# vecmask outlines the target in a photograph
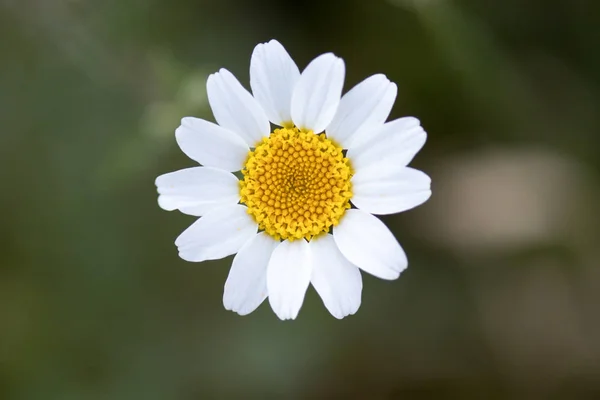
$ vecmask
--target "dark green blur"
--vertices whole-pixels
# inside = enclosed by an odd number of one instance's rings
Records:
[[[354,399],[600,399],[600,2],[592,0],[338,0],[334,1],[216,0],[0,0],[0,353],[0,400],[140,400],[349,398]],[[297,321],[279,322],[267,303],[245,318],[223,309],[222,292],[231,259],[197,264],[179,260],[173,241],[195,218],[158,208],[154,180],[159,174],[194,165],[176,146],[173,133],[183,115],[212,119],[205,92],[205,78],[220,67],[229,68],[247,88],[249,61],[254,46],[273,37],[284,44],[301,69],[315,56],[331,50],[346,60],[346,90],[373,73],[384,73],[399,86],[399,95],[391,117],[418,116],[428,133],[428,142],[412,164],[432,176],[432,199],[417,209],[384,218],[408,254],[410,268],[392,283],[364,275],[363,303],[357,314],[340,321],[331,317],[311,287]]]

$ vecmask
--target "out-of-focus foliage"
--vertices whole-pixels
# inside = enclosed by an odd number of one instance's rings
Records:
[[[597,398],[600,394],[600,196],[600,2],[589,0],[388,0],[307,1],[179,0],[1,0],[0,5],[0,283],[0,398],[9,400],[288,398]],[[399,97],[392,116],[416,115],[429,133],[429,141],[414,163],[433,178],[433,199],[416,210],[384,218],[406,250],[411,265],[398,281],[386,282],[364,275],[363,304],[357,315],[338,321],[329,315],[311,288],[297,321],[282,323],[265,304],[247,318],[222,309],[222,290],[231,259],[194,265],[178,259],[173,240],[194,218],[158,209],[153,181],[161,173],[193,165],[176,147],[173,132],[184,115],[212,118],[206,102],[204,79],[219,67],[229,68],[248,87],[248,60],[255,44],[275,37],[285,45],[302,69],[313,56],[331,50],[347,61],[347,89],[369,75],[382,72],[399,85]]]

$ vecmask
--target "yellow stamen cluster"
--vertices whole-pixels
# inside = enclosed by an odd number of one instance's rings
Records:
[[[349,201],[352,196],[350,180],[352,175],[349,160],[342,154],[342,149],[322,134],[316,136],[312,131],[304,132],[295,127],[277,129],[268,137],[263,139],[249,155],[242,173],[241,188],[241,203],[245,204],[261,230],[277,239],[294,240],[304,238],[308,240],[317,235],[328,232],[332,226],[337,225],[345,210],[351,207]]]

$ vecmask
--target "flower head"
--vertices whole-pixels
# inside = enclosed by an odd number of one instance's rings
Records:
[[[425,143],[426,135],[417,119],[408,117],[385,123],[397,94],[397,86],[381,74],[370,76],[341,97],[345,71],[344,61],[329,52],[312,60],[302,73],[279,42],[274,40],[256,46],[251,58],[250,73],[251,95],[228,70],[223,69],[207,78],[208,100],[218,124],[191,117],[184,118],[176,133],[177,142],[185,154],[202,165],[162,175],[156,180],[161,208],[201,217],[179,236],[175,243],[182,259],[196,262],[222,258],[237,252],[224,288],[224,307],[243,315],[253,312],[267,297],[279,319],[295,319],[301,307],[307,287],[312,284],[333,316],[339,318],[356,313],[361,303],[362,279],[359,269],[383,279],[397,279],[408,263],[404,252],[388,228],[375,216],[405,211],[426,201],[431,196],[429,176],[406,166]],[[241,180],[231,172],[242,171]]]

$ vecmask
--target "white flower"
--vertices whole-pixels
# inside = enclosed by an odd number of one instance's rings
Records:
[[[253,94],[249,93],[228,70],[223,69],[207,78],[208,100],[218,124],[187,116],[176,131],[176,140],[184,153],[202,165],[162,175],[156,180],[161,208],[201,217],[175,240],[180,257],[193,262],[222,258],[236,253],[224,290],[224,307],[241,315],[250,314],[268,297],[272,308],[280,319],[295,319],[301,307],[308,286],[311,282],[333,317],[340,318],[356,313],[361,303],[362,282],[360,269],[382,279],[395,280],[407,266],[406,255],[390,231],[374,214],[383,215],[401,212],[422,204],[430,197],[430,177],[406,166],[425,143],[426,135],[417,119],[409,117],[386,123],[397,93],[396,85],[380,74],[367,78],[341,97],[345,68],[343,60],[330,53],[324,54],[313,60],[302,73],[279,42],[274,40],[256,46],[251,58],[250,79]],[[243,171],[241,181],[234,175],[234,171]],[[280,127],[271,131],[270,122]]]

